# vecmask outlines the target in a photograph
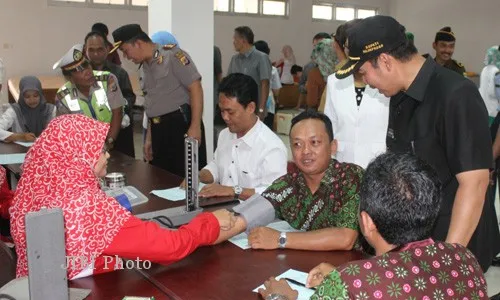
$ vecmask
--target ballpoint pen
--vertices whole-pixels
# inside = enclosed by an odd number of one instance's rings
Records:
[[[301,286],[307,288],[305,284],[296,280],[289,278],[284,278],[285,280],[290,282],[296,285]],[[309,288],[314,290],[316,288]]]

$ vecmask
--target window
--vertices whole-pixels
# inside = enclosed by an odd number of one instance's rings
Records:
[[[143,7],[147,7],[149,0],[47,0],[49,5],[65,5],[89,7],[107,7],[111,6],[120,8]]]
[[[335,7],[335,18],[336,20],[345,21],[349,21],[354,19],[355,17],[355,9],[351,7]]]
[[[326,5],[313,5],[312,14],[313,19],[320,19],[327,20],[331,20],[333,16],[333,11],[332,6]]]
[[[372,9],[358,9],[357,12],[357,18],[365,18],[369,17],[374,16],[377,14],[377,11]]]
[[[358,7],[354,5],[339,4],[339,5],[327,1],[333,1],[331,0],[313,0],[312,11],[312,18],[316,20],[325,20],[329,21],[333,20],[340,21],[349,21],[355,19],[359,19],[377,15],[378,13],[378,9],[363,7]]]
[[[265,15],[272,16],[288,16],[288,10],[289,0],[214,0],[214,11],[219,13],[240,14]]]
[[[227,12],[229,11],[229,0],[214,0],[214,11]]]
[[[131,0],[132,7],[133,6],[146,6],[147,8],[149,1],[149,0]]]
[[[121,5],[125,4],[125,0],[93,0],[93,3],[100,4],[106,4]]]
[[[258,13],[259,5],[258,0],[234,0],[234,12],[239,13],[251,13],[255,14]]]
[[[266,15],[272,15],[285,16],[286,14],[286,2],[282,1],[269,1],[265,0],[264,2],[263,0],[263,14]]]

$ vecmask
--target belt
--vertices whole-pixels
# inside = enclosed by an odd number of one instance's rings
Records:
[[[177,110],[170,112],[160,116],[154,117],[149,118],[149,122],[152,124],[159,124],[166,118],[178,113],[180,113],[180,109],[177,109]]]

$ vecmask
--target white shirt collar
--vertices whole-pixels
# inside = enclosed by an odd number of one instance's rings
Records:
[[[257,120],[253,127],[243,136],[241,138],[237,138],[236,132],[235,134],[234,132],[233,136],[235,140],[240,140],[246,144],[251,148],[254,146],[256,139],[258,136],[262,126],[264,125],[256,115]]]

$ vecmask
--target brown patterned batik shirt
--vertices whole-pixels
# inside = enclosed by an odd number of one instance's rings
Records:
[[[312,300],[349,299],[364,300],[375,299],[442,300],[448,299],[469,300],[487,299],[487,287],[484,275],[474,255],[466,248],[460,245],[428,240],[414,242],[382,255],[365,260],[356,261],[342,265],[325,277],[321,285],[316,288],[316,292],[311,298]]]
[[[273,204],[276,211],[276,217],[287,221],[293,228],[308,231],[334,227],[358,230],[358,220],[357,216],[359,204],[359,191],[363,173],[363,169],[355,164],[341,163],[332,158],[317,191],[313,195],[307,185],[303,174],[296,168],[273,182],[261,195]]]

